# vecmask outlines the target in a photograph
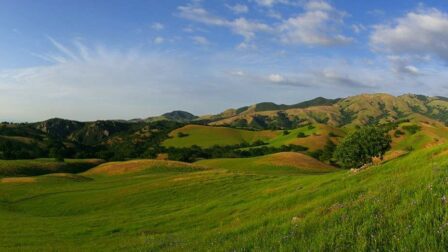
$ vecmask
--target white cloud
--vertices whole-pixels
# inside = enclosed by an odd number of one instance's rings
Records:
[[[240,35],[244,37],[246,41],[250,40],[254,38],[256,33],[261,31],[262,32],[266,32],[271,31],[271,27],[265,24],[248,20],[244,18],[238,18],[231,22],[231,28],[235,33]]]
[[[152,24],[151,27],[153,30],[159,31],[164,29],[165,27],[164,25],[158,22],[156,22]]]
[[[291,2],[287,0],[254,0],[255,3],[261,6],[266,7],[272,7],[277,4],[288,4]]]
[[[413,63],[412,63],[415,59],[414,57],[410,57],[394,55],[392,55],[387,57],[392,67],[392,71],[400,75],[403,75],[401,74],[416,76],[421,74],[421,72],[417,66],[413,65]],[[424,62],[428,60],[420,57],[418,60],[420,62]]]
[[[228,20],[211,14],[206,10],[200,7],[190,5],[178,7],[179,15],[184,18],[194,21],[208,25],[215,26],[219,26],[226,27],[230,29],[236,34],[240,35],[244,37],[245,41],[248,41],[254,38],[257,32],[266,32],[271,30],[271,27],[263,23],[248,20],[242,17],[232,20]]]
[[[245,48],[254,43],[248,43],[256,37],[257,33],[268,33],[273,35],[280,41],[286,44],[301,44],[327,46],[345,44],[352,42],[352,38],[345,36],[340,32],[340,28],[343,24],[345,13],[338,10],[325,1],[317,0],[312,0],[303,5],[304,12],[288,19],[284,20],[278,24],[270,25],[258,21],[250,20],[242,17],[231,20],[211,14],[203,8],[195,5],[178,6],[179,16],[193,21],[212,26],[228,27],[234,33],[243,36],[244,42],[239,45],[238,48]],[[277,1],[263,1],[258,3],[267,6],[277,3]],[[292,4],[286,1],[284,3]],[[281,16],[276,17],[281,19]]]
[[[255,0],[256,3],[263,6],[271,6],[277,1],[273,0]]]
[[[226,5],[230,10],[236,14],[240,14],[247,13],[249,11],[249,7],[246,5],[240,4],[237,4],[233,5]]]
[[[166,41],[165,40],[163,37],[159,36],[158,36],[154,38],[153,41],[154,44],[162,44]]]
[[[200,36],[194,36],[191,38],[195,44],[202,45],[209,45],[210,43],[207,38]]]
[[[362,24],[353,24],[352,27],[353,32],[357,33],[358,34],[362,32],[367,30],[367,28]]]
[[[290,44],[321,45],[325,46],[345,44],[350,43],[353,39],[340,33],[340,27],[343,23],[345,13],[338,10],[333,7],[326,2],[322,1],[314,0],[308,2],[305,6],[305,12],[286,20],[281,24],[280,29],[281,31],[280,38],[283,43]]]
[[[376,25],[370,37],[370,41],[373,48],[378,51],[394,54],[416,56],[422,57],[427,56],[435,56],[445,61],[448,61],[448,14],[435,9],[421,9],[416,11],[410,12],[403,17],[396,19],[393,24]]]
[[[282,75],[278,74],[270,74],[268,78],[271,82],[273,82],[277,83],[285,81],[285,79]]]
[[[188,5],[184,6],[180,6],[178,7],[179,15],[180,17],[191,20],[201,23],[209,25],[220,26],[228,26],[230,22],[227,20],[223,18],[210,14],[208,11],[201,7],[199,7],[192,5]]]

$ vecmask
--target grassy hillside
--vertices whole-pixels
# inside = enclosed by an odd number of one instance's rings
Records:
[[[211,125],[220,126],[226,126],[245,123],[249,127],[277,126],[281,128],[292,124],[295,128],[295,122],[299,121],[307,123],[323,123],[331,126],[352,128],[357,125],[363,125],[388,122],[410,117],[422,115],[448,124],[448,102],[446,98],[440,97],[430,97],[426,96],[409,94],[398,96],[394,96],[387,94],[377,93],[379,94],[363,94],[322,103],[318,102],[314,103],[305,103],[307,106],[283,106],[267,103],[262,103],[261,109],[257,109],[257,105],[249,106],[242,113],[223,113],[219,119],[210,123]],[[278,125],[278,118],[285,114],[289,124],[284,122]],[[280,116],[278,112],[282,112]]]
[[[131,160],[133,161],[119,162],[111,162],[100,165],[85,172],[84,175],[118,175],[141,172],[147,170],[158,170],[160,169],[168,171],[188,171],[203,170],[207,168],[198,165],[194,165],[187,163],[173,161],[157,160]]]
[[[96,166],[102,163],[103,161],[99,159],[67,159],[63,162],[58,162],[53,159],[35,159],[33,160],[0,160],[0,177],[23,176],[32,176],[45,174],[52,173],[58,173],[65,172],[76,173],[84,171]]]
[[[268,130],[260,131],[253,131],[221,127],[216,127],[197,125],[188,125],[173,131],[169,134],[170,138],[164,141],[163,145],[167,147],[188,147],[193,145],[197,145],[201,147],[210,147],[214,145],[236,145],[245,142],[252,143],[258,140],[267,140],[277,136],[281,132]],[[186,135],[182,137],[178,136],[179,132]]]
[[[345,136],[345,132],[340,129],[326,125],[320,124],[315,124],[313,125],[304,126],[290,131],[289,130],[289,134],[282,134],[268,141],[268,146],[278,147],[282,145],[290,145],[288,144],[300,145],[308,148],[313,151],[317,149],[322,149],[328,140],[332,140],[333,142],[337,143],[341,137]],[[304,133],[304,136],[300,137],[299,134]]]
[[[220,168],[226,169],[233,172],[240,172],[254,174],[292,174],[317,174],[337,171],[336,169],[330,166],[304,154],[292,152],[283,152],[259,157],[249,158],[236,158],[216,159],[204,160],[196,162],[196,164],[209,167]]]
[[[288,145],[293,144],[307,147],[311,150],[321,149],[329,139],[336,142],[346,134],[340,129],[322,124],[315,124],[313,125],[308,125],[287,131],[287,134],[281,130],[270,131],[272,130],[253,131],[222,127],[216,127],[196,125],[190,125],[174,130],[169,134],[171,138],[164,141],[163,145],[167,147],[188,147],[193,145],[197,145],[201,147],[210,147],[214,145],[222,145],[220,146],[240,144],[244,142],[252,143],[258,140],[264,141],[269,147],[279,147],[283,145]],[[185,136],[179,136],[178,133],[185,134]],[[305,135],[299,137],[300,132]]]
[[[355,173],[343,170],[328,173],[310,174],[273,173],[240,172],[234,165],[219,161],[222,168],[173,170],[165,169],[144,169],[137,172],[106,176],[84,174],[80,177],[69,177],[65,175],[37,177],[35,183],[21,182],[0,182],[0,229],[7,232],[0,232],[0,250],[136,250],[203,251],[256,250],[367,251],[444,251],[448,245],[448,215],[446,182],[448,178],[448,144],[416,151],[381,165],[368,168]],[[264,169],[269,169],[269,164],[264,161]],[[278,165],[272,165],[270,169],[277,170]]]

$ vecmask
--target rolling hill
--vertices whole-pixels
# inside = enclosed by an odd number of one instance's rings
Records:
[[[293,152],[283,152],[252,158],[238,158],[216,159],[203,160],[196,162],[196,164],[208,167],[221,168],[234,172],[242,172],[252,174],[317,174],[338,171],[334,167],[330,166],[304,154]]]
[[[185,250],[206,251],[212,248],[218,251],[241,250],[274,251],[314,250],[361,251],[387,250],[410,251],[443,251],[448,244],[446,225],[448,218],[447,203],[448,145],[442,145],[421,149],[394,160],[356,172],[334,169],[299,154],[283,153],[265,157],[242,160],[238,164],[247,164],[251,169],[242,170],[227,160],[200,161],[201,166],[209,162],[210,169],[143,169],[135,172],[101,176],[105,170],[126,169],[127,164],[105,164],[92,170],[103,171],[78,175],[58,174],[34,177],[2,179],[0,183],[0,229],[8,232],[0,232],[0,250],[7,251],[22,250],[32,251],[52,250],[61,251],[84,250],[118,250],[181,251]],[[317,165],[332,172],[316,173],[299,173],[293,177],[291,163],[297,163],[297,168],[309,163],[314,171]],[[286,159],[291,170],[278,172]]]
[[[253,131],[223,127],[216,127],[200,125],[187,125],[173,131],[169,134],[170,138],[164,141],[162,145],[169,147],[188,147],[193,145],[197,145],[203,147],[210,147],[216,145],[234,145],[244,143],[242,142],[252,143],[258,140],[265,141],[274,138],[280,134],[280,132],[267,130],[259,131]]]

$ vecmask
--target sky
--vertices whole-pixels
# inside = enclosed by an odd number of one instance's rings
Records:
[[[174,0],[166,1],[80,0],[74,1],[52,0],[0,0],[0,121],[38,121],[56,117],[85,121],[101,119],[123,119],[144,118],[175,110],[185,110],[199,115],[218,113],[224,110],[266,101],[291,104],[321,96],[329,98],[345,97],[362,93],[389,93],[395,95],[410,93],[438,96],[448,96],[448,6],[445,0],[422,1],[404,0],[387,1],[327,0]]]

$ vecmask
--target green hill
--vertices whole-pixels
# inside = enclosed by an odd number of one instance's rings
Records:
[[[170,138],[164,141],[162,145],[169,147],[188,147],[193,145],[197,145],[203,147],[210,147],[214,145],[234,145],[244,143],[242,142],[252,143],[258,140],[264,141],[275,137],[280,134],[280,132],[267,130],[263,131],[253,131],[238,129],[223,127],[216,127],[197,125],[188,125],[173,131],[169,134]]]
[[[214,159],[204,160],[196,162],[196,164],[208,167],[221,168],[234,172],[239,172],[261,174],[289,174],[293,175],[302,174],[315,174],[333,172],[338,171],[334,167],[330,166],[304,154],[293,152],[282,152],[259,157],[249,158],[236,158]]]

